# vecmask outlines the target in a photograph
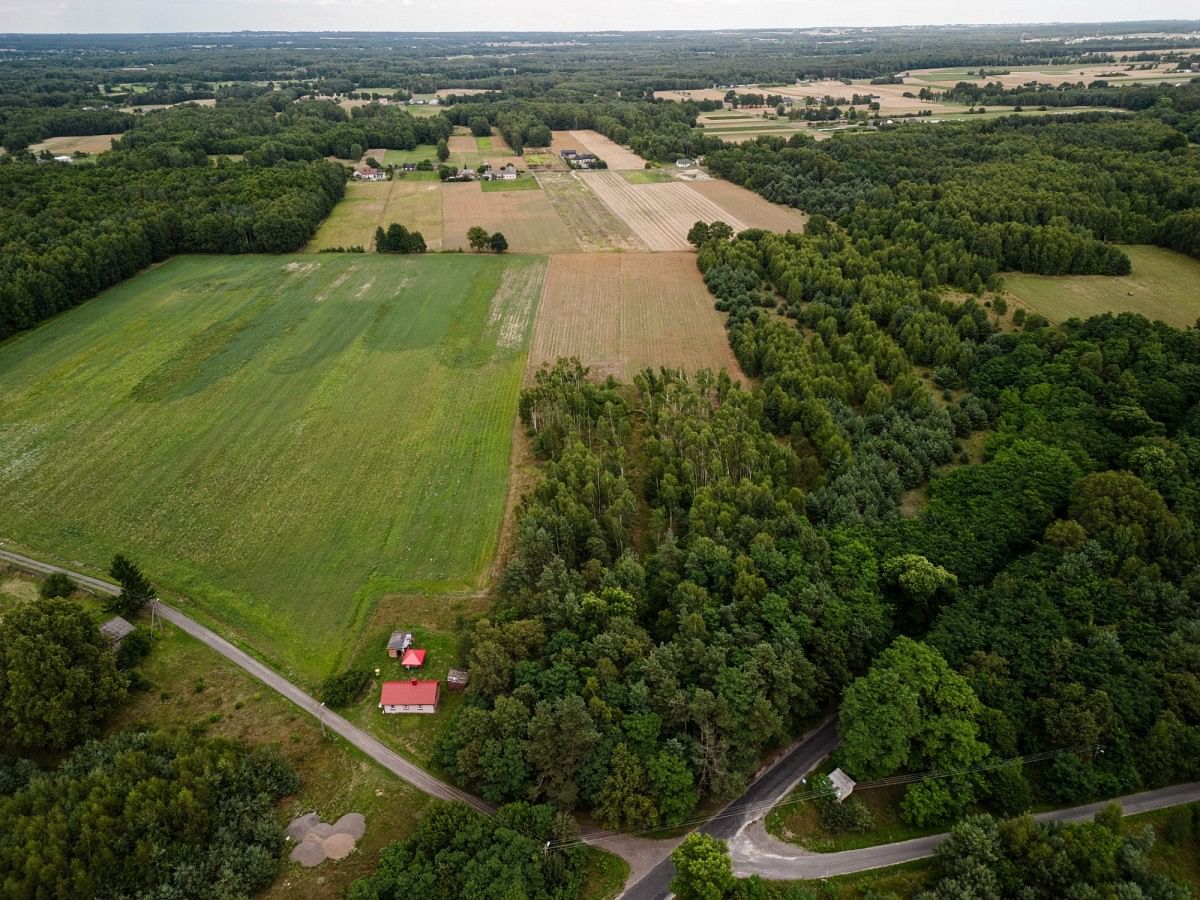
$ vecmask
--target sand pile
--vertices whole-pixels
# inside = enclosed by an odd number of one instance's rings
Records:
[[[327,859],[340,860],[349,855],[354,849],[357,841],[365,833],[365,819],[361,813],[348,813],[331,825],[322,822],[314,811],[292,819],[287,828],[287,838],[297,844],[290,855],[291,860],[307,867],[314,867]]]

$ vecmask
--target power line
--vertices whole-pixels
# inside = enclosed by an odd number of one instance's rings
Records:
[[[821,797],[835,795],[834,789],[823,790],[812,790],[792,795],[781,801],[763,801],[739,805],[736,801],[712,816],[694,818],[667,826],[651,826],[635,829],[618,829],[593,832],[571,839],[549,842],[548,850],[560,850],[591,843],[598,843],[627,836],[635,836],[662,830],[688,828],[733,817],[766,812],[772,809],[787,807]],[[855,786],[855,791],[861,791],[968,775],[1022,764],[1046,761],[1063,754],[1077,754],[1102,752],[1100,745],[1080,745],[1073,747],[1042,751],[999,760],[992,760],[972,766],[953,770],[932,770],[922,773],[914,773],[870,781],[858,782]]]

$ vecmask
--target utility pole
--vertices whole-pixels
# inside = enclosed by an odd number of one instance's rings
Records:
[[[323,738],[327,738],[326,723],[325,725],[324,716],[325,704],[323,701],[320,705],[318,715],[322,730]]]

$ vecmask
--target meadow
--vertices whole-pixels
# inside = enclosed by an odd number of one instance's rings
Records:
[[[442,239],[442,212],[441,185],[435,172],[413,172],[391,181],[367,182],[348,182],[344,197],[325,220],[306,249],[311,252],[331,248],[361,246],[368,251],[373,248],[374,234],[377,227],[385,228],[394,221],[421,232],[430,250],[440,249]],[[429,175],[432,179],[413,177]]]
[[[1108,312],[1135,312],[1180,328],[1191,327],[1200,317],[1200,262],[1180,253],[1148,245],[1123,246],[1132,263],[1130,276],[1047,276],[1012,273],[1004,275],[1004,286],[1011,297],[1054,322],[1060,322],[1073,317],[1083,318]]]
[[[506,497],[513,418],[545,262],[532,257],[324,255],[279,257],[177,257],[0,346],[0,511],[0,537],[8,546],[98,573],[117,551],[133,555],[168,597],[310,687],[346,658],[381,594],[425,594],[477,590],[486,579],[497,544]]]

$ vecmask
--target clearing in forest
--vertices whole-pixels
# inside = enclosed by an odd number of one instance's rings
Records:
[[[0,345],[0,536],[7,544],[96,573],[119,551],[135,557],[160,588],[186,596],[187,608],[287,673],[311,685],[340,664],[382,593],[476,591],[490,572],[505,505],[513,421],[546,260],[517,256],[328,254],[281,256],[180,256]]]
[[[375,229],[396,222],[421,232],[430,250],[440,249],[442,240],[442,207],[441,184],[436,181],[410,180],[406,178],[379,182],[351,182],[347,184],[345,195],[322,224],[305,250],[312,252],[328,248],[360,246],[372,250]]]
[[[506,236],[511,252],[545,254],[578,251],[579,245],[573,234],[563,223],[542,190],[484,192],[478,182],[462,183],[446,183],[441,186],[443,205],[443,248],[468,248],[467,232],[470,227],[478,225],[490,232],[500,231]]]
[[[746,380],[730,348],[723,317],[716,309],[691,253],[580,253],[553,256],[548,269],[529,355],[529,380],[538,366],[564,356],[578,356],[597,376],[611,375],[626,380],[647,367],[674,367],[693,371],[702,368],[725,369],[736,379]]]
[[[629,150],[597,132],[590,130],[569,131],[569,137],[580,144],[582,149],[595,154],[606,163],[609,169],[617,171],[643,169],[646,163],[644,159]]]
[[[648,250],[646,246],[621,219],[617,218],[582,180],[572,172],[545,172],[536,176],[544,192],[567,229],[574,234],[581,248],[586,251],[631,250]]]
[[[1022,304],[1057,323],[1073,317],[1084,318],[1105,313],[1134,312],[1179,328],[1189,328],[1200,318],[1200,262],[1184,254],[1155,246],[1134,245],[1121,247],[1131,259],[1132,270],[1129,276],[1048,276],[1013,273],[1004,274],[1004,286],[1008,293]]]
[[[54,155],[70,155],[78,151],[90,154],[98,154],[112,149],[112,141],[120,139],[122,134],[112,134],[52,137],[30,145],[28,149],[31,153],[38,154],[45,150],[49,151]]]
[[[690,249],[685,234],[698,221],[724,221],[738,231],[748,227],[744,221],[682,182],[636,185],[628,183],[619,172],[598,171],[579,175],[618,218],[622,219],[649,249],[658,251]]]

